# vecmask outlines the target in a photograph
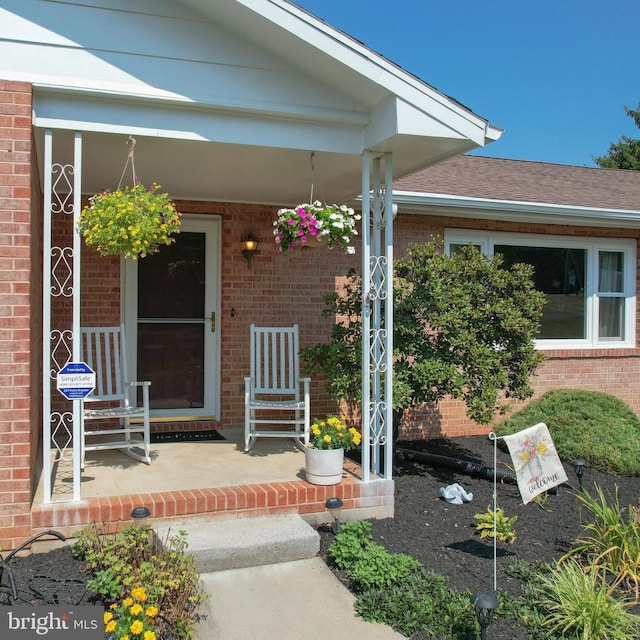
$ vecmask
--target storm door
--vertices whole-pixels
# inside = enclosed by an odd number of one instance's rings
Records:
[[[180,232],[172,245],[161,248],[159,252],[134,262],[127,259],[126,278],[126,298],[127,336],[136,335],[128,356],[130,365],[134,365],[138,380],[151,380],[150,401],[152,418],[179,419],[219,419],[219,338],[218,323],[219,313],[220,257],[219,218],[212,216],[192,216],[184,215]]]

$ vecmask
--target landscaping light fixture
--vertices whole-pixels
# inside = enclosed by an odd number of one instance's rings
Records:
[[[477,593],[471,596],[471,601],[475,609],[477,619],[481,629],[481,640],[486,640],[486,630],[491,623],[496,610],[498,609],[499,603],[494,591],[489,593]]]
[[[243,257],[247,260],[248,264],[248,268],[251,269],[253,257],[258,247],[259,241],[250,231],[242,240],[242,253]]]
[[[140,506],[133,509],[131,513],[131,517],[135,525],[140,525],[145,524],[150,515],[150,512],[148,508],[144,506]]]
[[[572,462],[573,467],[578,478],[580,489],[584,488],[583,487],[583,480],[584,469],[586,465],[586,461],[577,459]]]
[[[337,497],[333,497],[326,500],[325,506],[334,520],[333,523],[333,529],[334,535],[338,533],[340,525],[340,517],[343,505],[343,501]]]

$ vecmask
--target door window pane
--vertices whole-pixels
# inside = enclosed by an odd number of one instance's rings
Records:
[[[138,380],[152,380],[150,391],[150,409],[160,409],[198,408],[204,406],[204,324],[156,324],[140,322],[138,326]]]
[[[205,234],[182,232],[176,238],[176,242],[166,247],[162,247],[160,251],[139,261],[138,270],[139,285],[138,292],[138,317],[143,318],[197,318],[202,319],[205,315]]]
[[[536,289],[544,293],[547,301],[543,309],[540,332],[536,337],[540,339],[586,339],[586,312],[587,304],[585,280],[586,260],[586,250],[548,247],[534,247],[503,245],[495,245],[494,252],[502,255],[504,259],[504,266],[508,268],[517,263],[527,263],[534,267],[534,281]]]

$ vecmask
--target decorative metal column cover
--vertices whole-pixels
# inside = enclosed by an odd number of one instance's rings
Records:
[[[363,210],[362,221],[363,245],[362,249],[363,263],[362,283],[363,295],[362,320],[362,430],[363,436],[362,457],[363,479],[367,483],[373,475],[391,479],[393,409],[392,403],[393,327],[393,252],[392,153],[374,157],[368,151],[363,154]]]
[[[45,133],[43,270],[43,471],[44,503],[53,501],[52,473],[54,464],[71,466],[73,477],[73,500],[80,500],[80,400],[74,400],[72,405],[65,399],[65,409],[54,410],[54,402],[57,374],[67,363],[79,359],[80,295],[80,240],[76,228],[81,202],[81,160],[82,140],[80,132],[75,134],[73,162],[67,164],[53,163],[53,131],[48,129]],[[59,246],[54,244],[68,237],[63,234],[54,234],[56,218],[72,218],[73,229],[72,246]],[[65,299],[72,301],[72,317],[66,320],[59,309],[66,306]],[[66,490],[62,491],[64,499],[69,500]]]

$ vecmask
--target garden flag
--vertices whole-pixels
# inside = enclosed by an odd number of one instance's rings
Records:
[[[539,423],[531,427],[512,435],[503,437],[512,459],[519,488],[524,504],[528,503],[541,493],[567,481],[567,477],[552,440],[547,427],[545,423]]]

